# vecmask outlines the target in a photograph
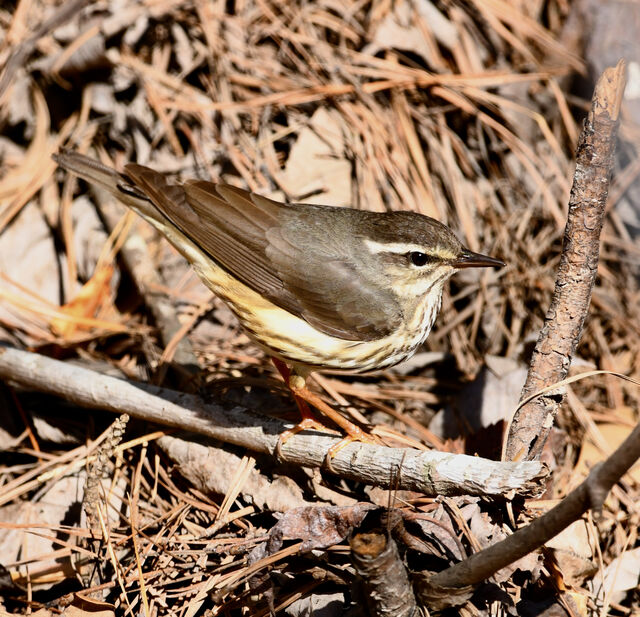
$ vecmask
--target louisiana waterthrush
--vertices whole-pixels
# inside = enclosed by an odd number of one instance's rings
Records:
[[[271,356],[296,397],[304,419],[294,431],[318,424],[302,399],[310,402],[333,420],[353,439],[368,441],[372,438],[306,388],[306,378],[315,369],[361,372],[390,367],[410,357],[425,340],[440,308],[444,283],[460,268],[504,266],[503,261],[467,250],[447,226],[427,216],[407,211],[377,213],[341,207],[281,203],[229,185],[193,180],[171,185],[163,174],[137,164],[127,164],[122,174],[88,157],[72,151],[62,151],[53,157],[61,167],[106,189],[152,224],[184,255],[207,286],[228,304],[250,337]]]

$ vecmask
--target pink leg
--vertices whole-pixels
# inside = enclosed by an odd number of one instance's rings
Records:
[[[281,434],[275,453],[279,456],[282,445],[295,434],[308,428],[318,429],[327,432],[333,432],[315,417],[310,408],[309,403],[320,411],[337,425],[347,434],[345,438],[330,448],[327,454],[327,461],[330,467],[330,461],[340,450],[353,441],[358,441],[368,443],[378,444],[382,442],[375,436],[367,433],[327,404],[317,395],[308,389],[304,380],[300,377],[292,373],[288,366],[280,359],[272,358],[274,364],[292,393],[302,416],[302,420],[294,427]]]

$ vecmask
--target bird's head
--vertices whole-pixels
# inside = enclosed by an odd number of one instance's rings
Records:
[[[501,267],[505,265],[502,261],[470,250],[464,247],[449,227],[432,218],[413,212],[400,211],[387,213],[387,216],[372,218],[368,221],[367,232],[362,238],[365,247],[371,257],[371,264],[381,271],[397,296],[406,300],[417,299],[433,292],[440,293],[444,282],[460,269],[474,267]]]

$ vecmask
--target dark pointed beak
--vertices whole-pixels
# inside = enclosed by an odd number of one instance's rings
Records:
[[[474,267],[503,267],[506,265],[503,261],[478,253],[473,252],[467,249],[463,249],[459,257],[453,261],[452,265],[456,268],[460,269]]]

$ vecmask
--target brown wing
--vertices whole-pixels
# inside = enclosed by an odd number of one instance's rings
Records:
[[[373,283],[370,274],[358,267],[359,262],[353,252],[353,239],[350,235],[349,220],[352,210],[319,206],[283,204],[231,186],[195,180],[188,181],[183,185],[168,185],[161,174],[139,165],[127,165],[126,173],[168,219],[224,268],[248,286],[279,306],[304,319],[324,333],[350,340],[371,340],[390,333],[400,322],[401,312],[393,294]]]
[[[296,297],[302,308],[301,316],[321,331],[344,339],[361,340],[372,340],[389,334],[399,326],[402,316],[400,307],[383,272],[369,266],[358,252],[365,249],[359,240],[359,217],[353,217],[355,210],[308,205],[291,206],[284,216],[286,222],[268,233],[267,255],[284,284],[286,290]]]

